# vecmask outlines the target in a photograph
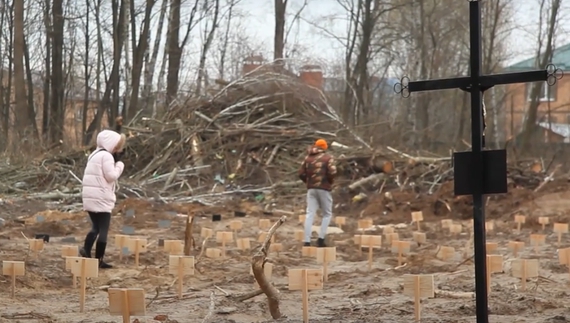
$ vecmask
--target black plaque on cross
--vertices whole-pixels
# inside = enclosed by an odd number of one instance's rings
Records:
[[[551,86],[562,77],[562,71],[551,64],[546,69],[516,73],[512,73],[489,75],[482,75],[481,24],[481,4],[479,0],[469,0],[470,37],[470,76],[444,79],[410,82],[407,77],[403,77],[400,82],[395,85],[394,90],[404,97],[409,97],[410,93],[426,91],[452,89],[460,89],[470,93],[471,99],[471,113],[472,147],[471,151],[454,153],[454,187],[455,195],[473,195],[473,228],[474,232],[476,307],[477,323],[488,323],[488,300],[486,276],[486,241],[484,199],[484,195],[507,193],[507,157],[506,150],[484,150],[485,112],[482,97],[486,90],[496,85],[545,81]]]

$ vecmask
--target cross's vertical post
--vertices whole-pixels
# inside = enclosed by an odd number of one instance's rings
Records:
[[[479,0],[469,2],[470,40],[471,99],[472,154],[472,175],[473,216],[475,275],[476,303],[476,311],[477,323],[488,323],[488,300],[486,264],[486,248],[485,217],[483,187],[484,176],[480,175],[484,173],[484,163],[482,150],[484,145],[483,138],[483,121],[482,92],[480,79],[482,67],[481,46],[481,8]]]

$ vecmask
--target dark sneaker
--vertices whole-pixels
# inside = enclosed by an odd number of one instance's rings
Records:
[[[303,246],[306,247],[310,247],[311,246],[310,242],[305,242]]]
[[[79,253],[81,257],[87,258],[91,258],[91,255],[87,253],[87,252],[83,246],[81,249],[80,247]]]
[[[326,247],[325,240],[321,238],[320,237],[317,241],[317,247]]]
[[[113,268],[113,266],[107,263],[105,263],[101,258],[99,261],[99,268],[104,269],[108,269]]]

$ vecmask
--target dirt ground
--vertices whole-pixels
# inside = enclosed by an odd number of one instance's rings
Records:
[[[202,244],[200,228],[210,228],[216,231],[227,230],[235,208],[246,211],[247,217],[241,219],[245,226],[237,236],[251,239],[253,248],[257,248],[258,220],[264,217],[276,221],[279,215],[265,215],[256,205],[239,203],[221,208],[209,208],[196,205],[159,205],[129,199],[121,204],[113,220],[107,259],[117,268],[99,271],[99,277],[88,279],[85,313],[79,313],[79,290],[73,288],[71,274],[65,270],[61,250],[63,245],[79,245],[90,226],[84,213],[40,212],[43,222],[36,222],[36,217],[7,222],[0,230],[0,260],[26,261],[26,275],[17,278],[15,299],[10,298],[10,277],[0,275],[0,322],[123,322],[120,317],[109,315],[106,289],[110,287],[143,287],[146,293],[147,317],[132,317],[135,322],[201,322],[209,311],[211,293],[215,292],[215,310],[208,322],[227,322],[246,323],[271,321],[265,295],[260,295],[244,301],[235,300],[240,296],[255,290],[253,278],[250,273],[250,252],[238,251],[234,243],[228,246],[226,259],[199,258],[194,276],[188,276],[184,282],[185,290],[183,300],[176,297],[175,277],[168,273],[168,255],[158,246],[157,239],[183,239],[183,217],[175,216],[179,212],[191,212],[197,216],[194,235],[198,246]],[[440,220],[448,217],[427,217],[420,230],[427,234],[427,243],[420,246],[414,243],[402,266],[397,265],[397,257],[386,247],[375,251],[372,271],[368,271],[366,249],[361,256],[352,240],[356,231],[357,217],[349,217],[342,233],[329,234],[329,243],[337,247],[337,260],[329,264],[329,277],[322,290],[309,291],[310,322],[413,322],[413,299],[403,295],[402,274],[434,274],[436,297],[422,300],[422,322],[475,322],[475,300],[464,295],[474,291],[474,267],[471,261],[464,258],[464,248],[470,255],[472,248],[469,244],[470,221],[453,220],[463,225],[463,234],[452,236],[442,228]],[[546,230],[546,244],[537,252],[530,246],[529,235],[542,230],[530,216],[521,233],[515,233],[511,215],[495,221],[495,231],[489,233],[488,241],[500,244],[496,253],[504,256],[504,272],[493,274],[491,283],[492,289],[489,300],[490,322],[507,323],[570,322],[566,299],[570,293],[570,275],[567,267],[559,264],[555,236],[550,225]],[[287,270],[293,268],[321,268],[314,258],[301,257],[300,242],[294,240],[294,232],[303,228],[296,216],[289,216],[287,221],[278,231],[276,241],[284,244],[284,252],[269,255],[275,266],[271,280],[280,291],[280,309],[287,317],[282,322],[302,322],[302,296],[300,291],[287,291]],[[135,228],[135,235],[148,238],[150,245],[146,253],[141,254],[139,268],[135,266],[133,256],[119,260],[119,251],[113,244],[113,236],[120,233],[124,224]],[[511,276],[512,251],[507,250],[508,241],[523,240],[526,246],[517,258],[540,259],[539,277],[528,279],[527,290],[522,292],[520,280]],[[397,217],[374,217],[375,224],[395,224],[401,240],[411,240],[415,225],[410,225],[411,214],[398,213]],[[50,233],[50,241],[36,258],[28,252],[28,245],[24,237]],[[440,246],[455,247],[455,259],[443,261],[435,257]],[[560,218],[567,205],[558,203],[556,211],[549,209],[540,213]],[[159,228],[158,221],[169,219],[171,227]],[[222,214],[222,222],[211,222],[211,214]],[[76,242],[61,242],[64,237],[75,237]],[[565,235],[562,247],[570,247],[570,242]],[[376,227],[370,234],[382,234],[382,228]],[[206,247],[216,247],[215,241],[208,241]],[[125,218],[125,214],[134,212],[134,218]],[[542,197],[541,204],[548,203],[548,198]],[[555,200],[563,196],[550,196]]]

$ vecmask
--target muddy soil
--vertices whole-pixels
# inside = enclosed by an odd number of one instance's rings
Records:
[[[88,279],[85,312],[79,314],[79,290],[72,287],[72,276],[65,268],[61,253],[62,245],[79,245],[90,226],[85,214],[50,211],[44,211],[34,216],[16,221],[8,221],[0,233],[0,260],[26,261],[26,275],[17,278],[15,299],[10,298],[10,277],[0,275],[0,322],[82,322],[87,323],[122,322],[122,318],[109,315],[107,287],[142,287],[146,292],[147,317],[132,317],[140,322],[200,322],[209,314],[210,294],[214,292],[215,309],[208,322],[234,322],[238,323],[271,322],[265,295],[260,295],[241,302],[235,298],[255,290],[253,278],[250,274],[250,251],[239,251],[233,243],[228,245],[226,259],[199,258],[194,276],[188,276],[184,282],[184,298],[176,298],[175,277],[168,273],[168,255],[158,245],[158,239],[184,239],[183,224],[186,219],[178,214],[191,212],[197,216],[194,235],[197,243],[201,247],[200,229],[204,227],[215,231],[228,230],[235,208],[246,211],[243,230],[236,232],[239,238],[251,238],[252,248],[258,247],[259,218],[278,219],[277,215],[264,215],[255,204],[240,203],[222,208],[209,208],[196,205],[162,205],[130,200],[120,205],[113,219],[107,260],[116,266],[113,270],[99,270],[99,277]],[[397,258],[387,246],[375,251],[372,269],[368,270],[366,250],[361,255],[353,242],[357,217],[350,217],[342,232],[329,235],[329,244],[337,247],[337,259],[329,264],[329,277],[322,290],[309,291],[310,322],[413,322],[414,315],[413,299],[403,295],[402,276],[406,274],[433,274],[437,297],[422,300],[422,322],[475,322],[475,300],[469,296],[474,290],[474,267],[469,258],[473,252],[470,242],[470,221],[453,221],[462,224],[464,232],[454,237],[441,227],[440,219],[429,218],[421,224],[421,230],[427,234],[427,243],[420,246],[413,242],[411,252],[403,258],[404,265],[398,267]],[[488,234],[488,240],[500,244],[496,253],[504,256],[504,271],[492,275],[489,303],[490,322],[510,323],[569,322],[570,316],[566,303],[570,293],[568,268],[558,263],[556,237],[549,225],[546,229],[546,244],[536,250],[530,246],[529,234],[540,233],[541,227],[529,220],[518,234],[512,221],[498,220],[494,231]],[[290,216],[277,233],[277,241],[284,244],[283,252],[269,255],[275,266],[271,280],[280,291],[280,309],[287,316],[281,322],[302,322],[302,292],[287,290],[287,270],[293,268],[321,268],[314,258],[301,257],[300,243],[294,240],[294,232],[303,228],[296,216]],[[120,234],[124,225],[134,228],[134,235],[146,237],[150,243],[148,251],[140,255],[140,266],[136,267],[133,256],[119,258],[119,251],[113,244],[113,235]],[[525,248],[516,258],[540,259],[539,277],[529,278],[526,290],[522,291],[520,279],[512,277],[511,264],[515,258],[506,245],[513,240],[525,241]],[[412,240],[412,232],[417,230],[415,224],[410,225],[410,213],[400,212],[399,221],[376,220],[375,224],[400,224],[396,230],[402,240]],[[50,234],[50,241],[37,256],[28,252],[28,244],[24,236],[32,237],[36,234]],[[435,257],[441,245],[456,248],[455,258],[444,261]],[[222,214],[222,222],[212,222],[211,214]],[[561,247],[570,247],[570,240],[564,235]],[[159,227],[160,220],[169,220],[170,227]],[[62,238],[76,237],[77,242],[61,242]],[[208,241],[205,247],[216,247],[215,241]],[[370,234],[382,234],[381,228],[376,228]],[[193,254],[198,258],[199,249]]]

